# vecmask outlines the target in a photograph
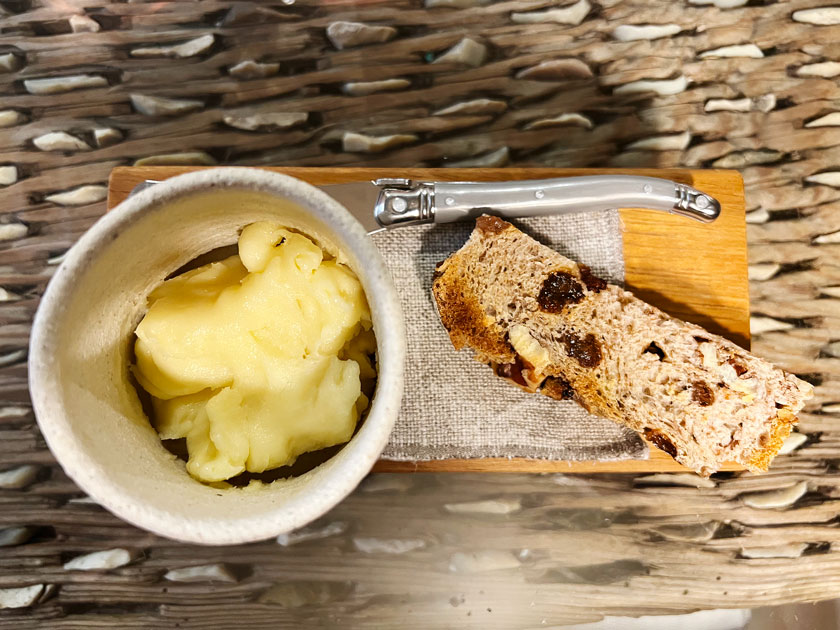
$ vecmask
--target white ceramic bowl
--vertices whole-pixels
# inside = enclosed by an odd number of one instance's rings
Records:
[[[50,283],[34,320],[29,357],[30,388],[37,420],[48,445],[68,475],[97,502],[126,521],[160,535],[187,542],[229,544],[261,540],[301,527],[328,511],[352,491],[370,470],[384,447],[397,416],[402,394],[405,347],[403,319],[398,297],[383,260],[359,223],[337,202],[313,186],[287,176],[255,169],[219,168],[177,176],[130,197],[96,223],[68,253]],[[219,490],[197,482],[185,472],[184,464],[165,449],[142,411],[137,394],[128,379],[129,349],[135,327],[145,312],[147,295],[172,272],[202,253],[235,243],[244,225],[268,219],[311,235],[326,249],[342,253],[365,287],[378,344],[378,383],[366,421],[350,442],[325,463],[298,477],[276,481],[258,488]]]

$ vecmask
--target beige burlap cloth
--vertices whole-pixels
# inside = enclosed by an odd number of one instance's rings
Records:
[[[408,355],[404,396],[399,418],[383,457],[392,460],[424,460],[453,458],[522,457],[564,460],[646,459],[648,450],[636,434],[607,420],[590,415],[572,401],[556,401],[540,395],[528,394],[495,376],[490,368],[473,360],[471,350],[455,351],[437,316],[430,290],[435,265],[462,246],[473,228],[473,222],[452,225],[407,227],[376,234],[373,238],[389,266],[402,301],[406,322]],[[623,281],[624,265],[620,219],[616,211],[519,220],[516,225],[546,245],[575,260],[589,265],[598,275],[618,284]]]

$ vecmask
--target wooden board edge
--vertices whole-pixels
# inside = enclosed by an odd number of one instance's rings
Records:
[[[412,473],[423,472],[432,473],[447,472],[480,473],[551,473],[574,474],[621,473],[694,473],[655,447],[650,446],[650,458],[645,460],[585,461],[551,460],[519,458],[489,458],[432,460],[411,462],[380,459],[374,466],[371,472],[384,473]],[[725,463],[719,471],[744,471],[744,467],[735,463]]]

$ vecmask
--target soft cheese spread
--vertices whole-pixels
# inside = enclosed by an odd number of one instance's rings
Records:
[[[369,391],[376,374],[371,359],[376,347],[369,308],[360,281],[348,267],[331,258],[307,236],[264,221],[246,226],[239,237],[238,255],[187,272],[167,280],[150,295],[147,313],[136,329],[134,373],[140,385],[152,396],[153,423],[162,440],[186,438],[188,453],[187,472],[203,482],[220,482],[247,471],[256,473],[291,464],[300,454],[349,441],[369,400],[363,390]]]

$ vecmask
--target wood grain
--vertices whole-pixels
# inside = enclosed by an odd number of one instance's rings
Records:
[[[573,473],[580,474],[603,473],[622,473],[691,472],[664,452],[651,445],[649,459],[645,460],[599,461],[562,461],[516,458],[453,459],[410,462],[380,460],[375,465],[372,471],[385,473],[420,472],[523,473]],[[721,466],[720,471],[741,471],[743,467],[734,463],[728,463]]]
[[[299,178],[316,185],[369,180],[382,177],[407,177],[418,180],[473,181],[494,181],[618,173],[662,177],[692,185],[718,199],[722,207],[721,216],[713,224],[705,224],[648,210],[622,209],[626,285],[639,296],[673,315],[704,326],[749,348],[749,305],[743,187],[741,177],[736,171],[671,169],[518,169],[387,169],[262,167]],[[687,470],[652,445],[650,459],[612,462],[589,461],[573,462],[518,458],[453,459],[418,462],[379,461],[373,469],[377,472],[661,472]],[[125,167],[114,169],[109,180],[108,207],[112,208],[127,197],[133,188],[146,180],[159,181],[197,169],[193,167]],[[731,463],[724,470],[741,470],[740,466]]]

